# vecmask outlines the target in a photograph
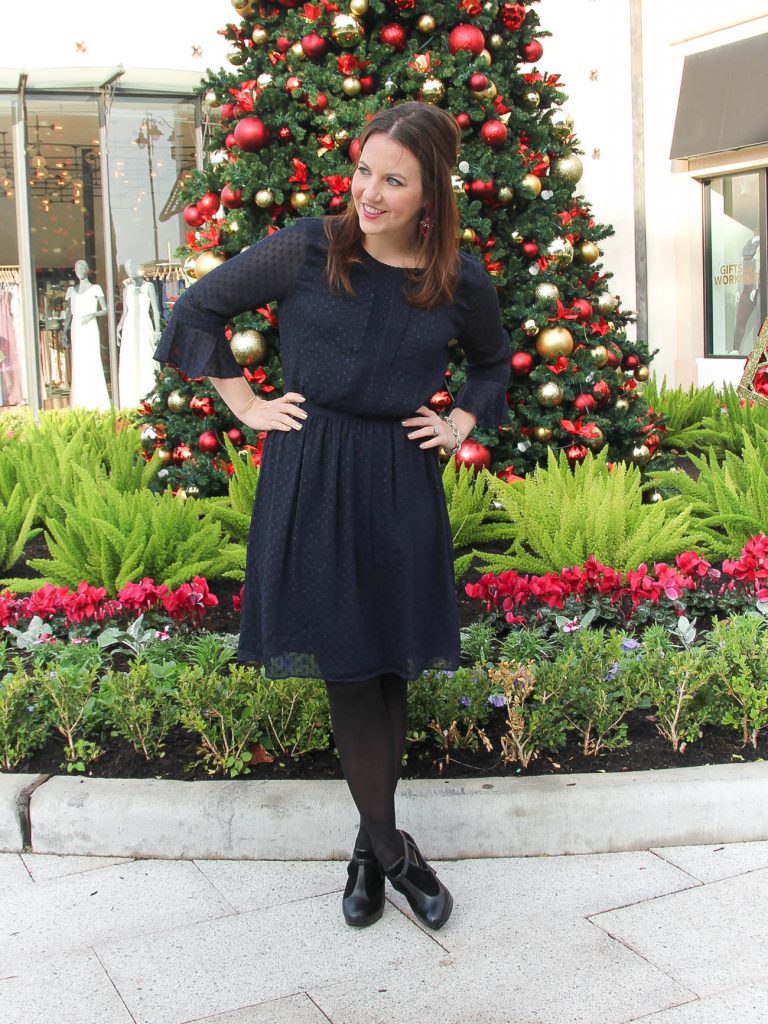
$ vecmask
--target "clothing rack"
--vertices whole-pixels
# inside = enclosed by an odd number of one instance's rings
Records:
[[[148,280],[157,280],[186,281],[181,264],[170,261],[154,261],[156,262],[141,264],[142,276]]]
[[[19,269],[18,265],[0,265],[0,283],[16,284],[20,283]]]

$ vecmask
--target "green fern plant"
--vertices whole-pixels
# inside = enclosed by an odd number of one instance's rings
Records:
[[[3,585],[22,592],[36,588],[45,582],[73,588],[82,580],[104,587],[112,597],[127,583],[148,576],[173,588],[197,575],[208,578],[242,578],[246,553],[242,545],[227,543],[220,526],[194,501],[177,498],[168,491],[159,496],[146,489],[124,493],[106,479],[92,479],[82,469],[77,475],[80,485],[77,504],[68,508],[60,501],[60,511],[66,515],[53,518],[47,525],[47,541],[50,559],[31,559],[30,566],[42,574],[42,579],[5,581]]]
[[[724,388],[720,398],[720,407],[702,421],[702,428],[713,436],[710,445],[720,456],[726,452],[741,453],[747,438],[757,444],[764,435],[764,430],[768,428],[768,408],[757,404],[752,405],[740,397],[736,389],[729,385]]]
[[[565,567],[583,563],[590,555],[621,571],[637,568],[639,563],[666,560],[699,542],[699,534],[691,525],[685,512],[672,513],[666,503],[643,504],[640,473],[638,467],[617,463],[609,471],[605,449],[595,457],[589,452],[584,462],[571,469],[564,451],[558,459],[550,449],[546,468],[540,466],[524,481],[511,487],[490,475],[488,483],[508,515],[514,540],[507,552],[491,559],[479,552],[473,552],[484,561],[481,572],[497,572],[509,569],[535,573],[558,572]]]
[[[457,470],[454,459],[450,459],[443,469],[442,478],[454,548],[468,547],[474,544],[510,539],[512,532],[508,516],[495,499],[493,490],[489,487],[490,480],[498,480],[484,469],[475,476],[471,467],[461,464]],[[467,571],[476,552],[472,551],[455,558],[454,573],[457,580]]]
[[[244,460],[227,436],[224,439],[229,459],[235,470],[229,480],[228,495],[223,497],[207,499],[208,508],[212,517],[221,524],[229,536],[237,542],[245,543],[249,532],[252,512],[259,476],[259,466],[253,464],[250,458]]]
[[[35,496],[29,504],[24,501],[20,487],[16,484],[7,502],[0,501],[0,571],[4,572],[14,565],[21,556],[27,542],[41,532],[39,528],[33,529],[32,524],[35,518],[38,500]]]
[[[654,377],[645,386],[644,397],[655,412],[661,414],[667,431],[660,434],[660,447],[688,452],[692,449],[702,449],[718,442],[718,432],[711,426],[704,426],[704,420],[712,421],[720,415],[721,399],[713,384],[701,389],[691,384],[687,392],[679,388],[668,388],[665,377],[660,387]]]
[[[745,431],[738,451],[726,451],[721,463],[712,448],[706,456],[690,455],[698,474],[695,480],[683,472],[659,471],[649,474],[652,483],[672,493],[672,497],[665,503],[671,510],[690,516],[702,535],[703,553],[712,558],[732,557],[739,553],[750,536],[768,532],[768,428],[754,423],[754,441]]]

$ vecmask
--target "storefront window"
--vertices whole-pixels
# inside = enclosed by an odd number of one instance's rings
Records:
[[[111,105],[108,121],[109,192],[114,251],[114,279],[118,288],[119,393],[121,406],[135,406],[153,388],[156,365],[152,359],[159,316],[167,320],[174,302],[185,285],[181,268],[173,253],[184,240],[186,228],[181,213],[180,190],[195,166],[195,108],[191,101],[117,97]]]
[[[10,99],[0,98],[0,408],[10,408],[25,404],[27,397],[27,380],[24,353],[24,338],[20,297],[19,264],[13,164],[12,126],[12,105]]]
[[[98,101],[95,97],[27,99],[28,164],[32,255],[35,268],[39,325],[39,355],[44,408],[72,405],[108,409],[111,397],[108,333],[106,319],[105,269],[101,190]]]
[[[761,287],[762,251],[764,244],[760,196],[764,172],[754,172],[712,179],[707,188],[708,242],[708,305],[710,328],[709,355],[743,357],[753,349],[763,317],[764,297]]]

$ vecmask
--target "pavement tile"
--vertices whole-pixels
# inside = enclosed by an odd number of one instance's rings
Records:
[[[27,887],[33,885],[34,883],[20,855],[12,853],[0,853],[0,892],[20,887]]]
[[[193,863],[139,860],[97,871],[74,874],[45,883],[17,888],[4,895],[2,916],[0,920],[0,963],[15,967],[86,947],[117,934],[125,937],[146,934],[233,913],[231,908]]]
[[[768,867],[768,841],[763,841],[742,843],[694,846],[684,847],[664,847],[654,848],[652,852],[672,864],[687,872],[703,882],[709,882]]]
[[[81,856],[67,856],[40,854],[21,854],[22,859],[35,882],[45,882],[68,875],[98,870],[112,866],[131,862],[131,858],[120,858]]]
[[[441,947],[390,905],[374,928],[353,929],[344,925],[338,892],[288,905],[117,942],[102,942],[95,948],[137,1024],[179,1024],[296,993],[343,978],[359,979],[360,985],[390,968],[404,968],[416,958],[428,966],[446,955]]]
[[[424,964],[411,955],[409,967],[395,971],[380,966],[373,977],[348,980],[338,984],[319,987],[307,984],[307,992],[335,1024],[568,1024],[615,1024],[680,1003],[693,994],[582,919],[541,921],[533,931],[522,923],[516,936],[504,935],[473,949],[462,949],[459,955],[452,953],[451,919],[438,936],[450,949],[436,963]]]
[[[768,870],[764,869],[697,887],[692,889],[591,917],[592,922],[636,951],[700,996],[743,985],[765,981],[765,948],[768,941]]]
[[[211,1017],[201,1018],[187,1024],[328,1024],[328,1019],[304,992],[296,995],[265,1002],[256,1006],[244,1007],[240,1009]]]
[[[522,919],[564,915],[585,916],[696,886],[697,882],[682,871],[646,851],[606,854],[562,856],[543,858],[516,858],[431,862],[439,877],[454,895],[455,904],[451,920],[453,948],[459,944],[474,945],[488,932],[506,928],[508,924]],[[388,887],[388,897],[406,914],[413,917],[405,897]]]
[[[30,967],[21,967],[12,977],[0,979],[0,1020],[5,1024],[109,1024],[134,1024],[131,1017],[98,960],[91,950],[80,953],[59,955]],[[5,965],[0,958],[0,974],[5,974]]]
[[[194,862],[227,901],[241,913],[283,904],[336,891],[342,893],[347,880],[346,861],[308,861],[292,862],[270,861],[216,861],[208,860]]]
[[[741,988],[696,1000],[643,1018],[638,1024],[730,1024],[737,1021],[743,1021],[749,1024],[768,1024],[768,989],[760,986],[747,986]]]

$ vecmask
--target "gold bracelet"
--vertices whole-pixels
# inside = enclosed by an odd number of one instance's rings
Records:
[[[462,443],[461,433],[456,423],[447,415],[444,420],[449,426],[454,436],[455,443],[454,447],[449,450],[450,455],[455,455]]]

